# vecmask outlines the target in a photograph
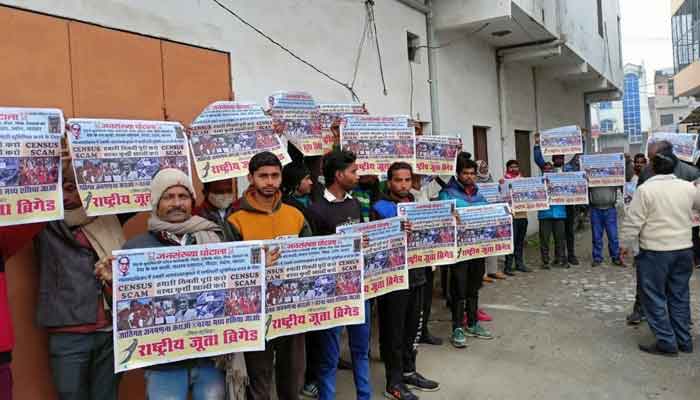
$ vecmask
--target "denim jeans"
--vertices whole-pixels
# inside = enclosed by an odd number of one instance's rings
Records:
[[[318,332],[321,345],[320,351],[319,382],[319,400],[334,400],[336,396],[336,375],[340,352],[340,333],[343,328],[347,328],[352,359],[353,373],[357,396],[357,400],[367,400],[371,398],[372,393],[371,389],[369,365],[370,313],[369,301],[365,301],[365,323],[357,325],[349,325],[345,327],[336,327]]]
[[[590,216],[592,231],[592,243],[593,247],[592,252],[593,261],[598,262],[603,262],[603,256],[602,249],[603,245],[603,232],[607,233],[609,254],[612,259],[619,259],[619,247],[617,225],[617,212],[616,208],[601,209],[590,207]]]
[[[215,367],[212,360],[199,360],[196,365],[190,367],[166,369],[146,369],[145,375],[147,400],[187,400],[190,389],[192,393],[192,400],[225,400],[225,372]]]
[[[117,400],[118,387],[120,375],[114,375],[113,345],[111,332],[97,332],[88,334],[55,333],[49,334],[49,359],[54,383],[60,400]]]
[[[676,351],[678,347],[687,348],[692,346],[692,339],[690,335],[690,297],[689,282],[693,269],[693,253],[692,249],[672,251],[656,251],[640,250],[639,254],[635,259],[637,265],[641,291],[641,299],[650,329],[655,335],[658,347],[666,351]]]

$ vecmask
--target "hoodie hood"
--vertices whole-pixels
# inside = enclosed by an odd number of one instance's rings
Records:
[[[244,193],[240,202],[240,209],[253,212],[268,214],[278,211],[282,203],[282,193],[278,190],[273,197],[272,208],[260,202],[257,198],[257,190],[251,185]]]

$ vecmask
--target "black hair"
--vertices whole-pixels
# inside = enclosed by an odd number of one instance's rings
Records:
[[[457,158],[456,169],[456,174],[459,174],[463,169],[468,168],[472,168],[472,166],[468,166],[466,165],[470,162],[474,164],[473,168],[477,168],[475,162],[471,159],[472,155],[470,153],[462,151],[458,154]]]
[[[634,155],[633,160],[635,161],[639,159],[645,159],[646,161],[646,155],[642,153],[638,153]]]
[[[251,175],[255,173],[259,168],[266,166],[272,166],[277,167],[282,171],[282,165],[280,161],[277,156],[272,153],[268,151],[264,151],[257,154],[252,157],[249,164],[248,168]]]
[[[460,163],[458,158],[457,170],[457,174],[460,174],[463,170],[468,169],[473,169],[475,172],[478,171],[478,167],[477,163],[473,160],[469,158],[464,160]]]
[[[354,153],[346,150],[335,150],[323,157],[323,173],[326,187],[332,185],[335,181],[335,176],[338,171],[343,171],[356,161],[356,157]]]
[[[678,158],[674,155],[671,147],[666,147],[656,151],[655,155],[652,159],[652,169],[655,175],[663,175],[672,174],[678,162]]]
[[[400,161],[399,162],[395,162],[391,164],[387,172],[387,179],[391,182],[394,172],[400,170],[407,170],[411,173],[411,177],[413,174],[413,170],[410,164]]]
[[[519,166],[520,164],[518,160],[510,159],[512,160],[507,161],[506,166],[506,168],[510,168],[512,165],[517,164]]]

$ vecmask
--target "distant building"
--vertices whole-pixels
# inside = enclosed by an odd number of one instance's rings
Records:
[[[677,132],[682,129],[679,125],[694,109],[700,105],[693,97],[676,97],[675,94],[673,76],[673,68],[669,68],[662,70],[656,71],[654,78],[654,90],[655,96],[650,99],[650,107],[652,118],[652,131]]]

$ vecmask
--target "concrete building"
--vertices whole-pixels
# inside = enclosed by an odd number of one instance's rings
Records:
[[[590,127],[590,104],[619,98],[623,83],[620,35],[621,16],[618,1],[542,0],[380,0],[368,9],[368,4],[355,0],[312,2],[300,0],[221,0],[237,17],[211,0],[142,1],[138,0],[0,0],[0,31],[4,61],[0,67],[0,105],[61,107],[67,117],[99,117],[179,120],[187,124],[210,102],[227,98],[262,103],[271,92],[284,89],[309,91],[319,103],[351,101],[350,90],[307,66],[242,22],[252,25],[341,83],[354,83],[353,89],[372,114],[409,114],[428,123],[428,131],[462,136],[466,149],[490,163],[494,177],[502,176],[505,160],[518,158],[526,173],[538,174],[530,156],[535,131],[571,124]],[[30,251],[26,250],[8,265],[13,310],[19,335],[14,360],[16,397],[22,399],[55,399],[47,362],[45,334],[32,325],[37,286]],[[126,374],[122,384],[122,399],[143,399],[143,382],[139,371]],[[127,225],[128,236],[144,230],[145,218],[137,217]],[[361,41],[368,22],[376,23],[379,52],[374,37]],[[379,67],[379,53],[384,74],[385,92]],[[531,230],[538,229],[532,212]]]
[[[654,97],[650,99],[650,107],[652,107],[652,131],[677,132],[680,130],[679,124],[696,108],[700,105],[693,97],[679,97],[675,96],[673,76],[673,68],[655,71],[654,82]]]
[[[700,93],[700,28],[698,24],[700,17],[700,0],[671,0],[671,20],[674,66],[674,89],[675,95],[681,97],[692,96],[697,97]]]

